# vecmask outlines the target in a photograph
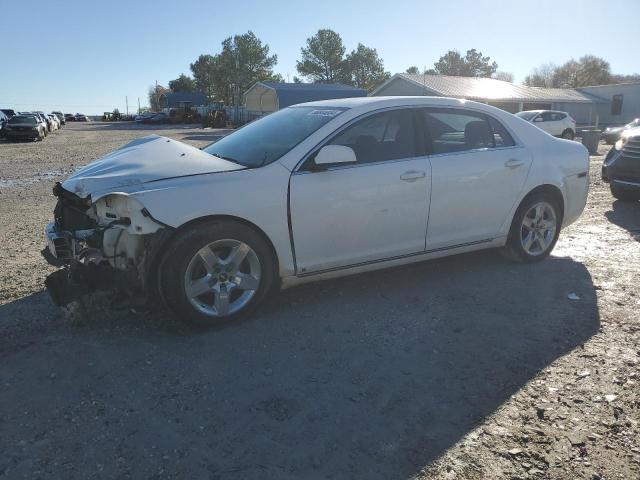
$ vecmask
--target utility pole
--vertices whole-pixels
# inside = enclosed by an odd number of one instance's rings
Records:
[[[141,112],[140,103],[140,97],[138,97],[138,114],[142,113]]]
[[[128,117],[128,98],[129,97],[125,96],[126,108],[126,114]]]
[[[155,92],[154,96],[155,100],[155,106],[157,110],[159,110],[159,106],[158,91],[158,83],[156,79],[155,84]]]

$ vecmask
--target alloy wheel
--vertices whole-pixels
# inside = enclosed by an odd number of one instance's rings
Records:
[[[236,313],[248,304],[259,288],[261,283],[262,269],[258,256],[250,246],[238,240],[230,239],[222,239],[213,242],[203,247],[193,256],[188,265],[185,273],[184,286],[186,296],[192,306],[205,315],[213,317],[223,317]]]
[[[554,208],[548,202],[540,202],[533,205],[524,216],[520,231],[520,236],[521,244],[526,253],[533,256],[544,254],[554,241],[557,225],[557,221]]]

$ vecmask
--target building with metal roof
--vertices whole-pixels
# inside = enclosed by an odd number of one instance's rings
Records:
[[[372,96],[401,95],[419,95],[442,96],[468,99],[490,104],[514,113],[524,110],[543,109],[560,109],[556,106],[573,103],[586,104],[606,103],[606,101],[595,96],[572,89],[529,87],[491,78],[484,78],[402,73],[395,75],[372,92]]]
[[[368,96],[366,90],[342,84],[300,83],[257,82],[248,89],[244,95],[246,111],[256,115],[263,115],[295,104],[313,101],[341,98],[360,97]]]

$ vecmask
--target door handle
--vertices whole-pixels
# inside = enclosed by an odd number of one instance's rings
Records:
[[[419,171],[409,170],[411,171],[404,172],[400,177],[401,180],[411,182],[417,180],[426,176],[426,173],[423,171]]]
[[[516,168],[522,166],[524,163],[524,161],[516,159],[510,159],[506,161],[504,165],[509,168]]]

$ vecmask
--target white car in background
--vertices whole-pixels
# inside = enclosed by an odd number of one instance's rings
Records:
[[[464,100],[429,97],[369,97],[305,103],[280,110],[244,127],[201,150],[168,138],[154,135],[138,139],[83,168],[53,189],[58,199],[53,222],[46,227],[50,263],[66,266],[47,278],[47,286],[56,304],[63,305],[91,290],[115,284],[128,295],[137,289],[161,300],[181,318],[204,324],[214,324],[244,315],[274,289],[498,246],[513,260],[532,263],[548,257],[562,229],[576,220],[584,209],[588,188],[589,153],[581,144],[551,137],[529,123],[491,106]]]
[[[535,125],[541,129],[554,136],[560,137],[571,140],[575,139],[576,129],[576,122],[568,113],[559,111],[545,110],[532,110],[516,113],[517,116]]]

